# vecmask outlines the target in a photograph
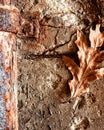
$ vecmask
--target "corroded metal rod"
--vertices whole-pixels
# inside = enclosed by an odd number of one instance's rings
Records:
[[[17,65],[16,48],[16,33],[18,32],[19,26],[19,10],[12,5],[10,0],[0,0],[0,130],[16,130],[18,129],[18,125],[17,108],[17,87],[16,83],[17,79]]]

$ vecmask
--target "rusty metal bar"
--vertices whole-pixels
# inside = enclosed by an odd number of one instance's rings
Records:
[[[18,32],[19,26],[19,10],[12,5],[10,0],[0,0],[0,130],[18,130],[18,125],[17,106],[17,70],[17,66],[16,47],[16,33]]]

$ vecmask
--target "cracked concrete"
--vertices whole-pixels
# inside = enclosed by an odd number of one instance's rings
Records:
[[[77,49],[74,43],[76,36],[76,30],[79,29],[83,30],[87,35],[89,32],[89,28],[97,22],[104,24],[104,13],[103,9],[104,1],[102,0],[82,0],[84,1],[78,0],[21,0],[14,0],[16,5],[19,9],[22,17],[27,20],[27,15],[31,26],[34,24],[29,16],[32,16],[34,12],[38,11],[40,14],[40,19],[35,19],[38,23],[38,29],[39,33],[38,35],[38,39],[33,35],[30,37],[26,36],[22,37],[17,36],[18,54],[18,97],[19,119],[19,130],[103,130],[104,128],[103,121],[104,123],[104,113],[103,109],[104,105],[103,100],[104,100],[103,89],[104,85],[104,80],[95,81],[89,84],[90,89],[90,93],[82,95],[81,99],[74,99],[73,101],[69,101],[70,95],[70,91],[67,85],[67,81],[72,76],[63,63],[61,59],[62,54],[69,55],[73,54],[72,57],[76,54]]]

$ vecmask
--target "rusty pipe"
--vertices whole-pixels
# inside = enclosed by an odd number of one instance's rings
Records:
[[[11,0],[0,0],[0,129],[3,130],[18,130],[18,125],[17,106],[17,66],[16,45],[16,33],[18,32],[19,28],[19,13],[18,9],[11,4]]]

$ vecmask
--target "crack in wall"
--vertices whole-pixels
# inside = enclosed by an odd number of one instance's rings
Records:
[[[64,53],[62,54],[47,54],[47,52],[51,52],[60,47],[64,46],[64,45],[69,43],[74,35],[77,33],[75,31],[72,35],[71,33],[70,39],[66,42],[63,44],[56,45],[56,46],[46,50],[41,54],[39,56],[38,54],[36,55],[32,53],[29,54],[29,52],[26,56],[25,54],[25,59],[31,59],[32,60],[38,58],[61,58],[62,56],[63,55],[64,55]],[[56,39],[56,36],[57,38],[58,32],[55,37],[55,39]],[[56,41],[58,40],[56,40],[54,40]]]
[[[95,3],[91,0],[87,2],[89,3],[85,4],[87,0],[81,1],[82,0],[77,0],[77,1],[72,0],[72,3],[68,5],[68,8],[72,6],[72,7],[76,6],[76,8],[70,9],[64,10],[66,11],[53,10],[54,8],[44,7],[40,8],[39,5],[34,4],[33,7],[29,4],[31,3],[25,4],[29,0],[23,0],[23,2],[19,0],[18,1],[19,4],[21,2],[24,6],[25,7],[21,6],[18,8],[22,8],[21,14],[22,12],[22,14],[29,9],[30,13],[37,9],[41,12],[43,21],[43,23],[39,23],[42,28],[47,28],[48,32],[49,31],[48,35],[50,36],[48,40],[45,41],[41,40],[41,43],[35,42],[35,38],[33,37],[27,38],[29,37],[21,37],[21,44],[25,46],[28,42],[31,44],[27,50],[21,47],[20,53],[19,56],[23,58],[19,59],[21,63],[19,63],[20,67],[23,71],[21,72],[23,76],[19,87],[21,88],[23,87],[27,87],[31,89],[25,90],[29,92],[27,93],[22,92],[24,91],[20,91],[19,96],[19,100],[23,101],[23,106],[19,109],[20,127],[21,130],[23,129],[25,130],[29,129],[33,130],[36,129],[43,130],[41,129],[50,130],[70,130],[69,125],[75,125],[75,117],[77,117],[78,124],[74,128],[78,127],[78,130],[82,120],[78,119],[78,115],[77,114],[81,115],[84,117],[91,112],[86,113],[84,107],[80,110],[79,111],[76,104],[76,107],[74,111],[73,108],[73,103],[67,104],[67,102],[63,102],[64,104],[62,107],[58,102],[56,106],[54,105],[56,102],[56,98],[55,101],[51,100],[52,96],[48,95],[46,89],[46,88],[50,89],[49,95],[54,90],[50,90],[53,88],[49,88],[48,84],[53,83],[54,88],[55,90],[57,86],[60,88],[62,84],[64,87],[65,83],[63,82],[68,80],[63,78],[66,77],[66,72],[68,70],[64,68],[64,66],[65,67],[61,59],[63,54],[64,55],[72,56],[72,47],[70,52],[61,52],[56,50],[61,48],[60,47],[64,48],[65,45],[70,48],[70,42],[74,39],[72,38],[76,35],[76,31],[77,29],[84,30],[87,34],[89,31],[89,29],[95,20],[95,16],[98,22],[99,21],[100,13],[97,14],[98,10],[96,11],[95,9],[91,7]],[[60,32],[66,33],[65,32],[69,33],[68,38],[64,37]],[[44,17],[46,17],[46,15],[49,15],[50,19],[46,19],[46,23],[44,25]],[[81,6],[84,9],[78,7],[76,4],[79,1],[82,3]],[[50,107],[51,115],[50,117],[47,113],[47,108]],[[52,80],[50,77],[50,73],[52,73],[54,77]],[[76,18],[74,22],[71,18],[75,17]],[[28,119],[25,119],[25,114],[26,115],[31,117],[26,117]],[[71,30],[70,27],[71,29],[71,27],[75,29],[75,31]],[[64,73],[62,70],[63,68],[66,70]],[[58,76],[56,76],[58,72],[63,74],[58,74]],[[33,48],[32,52],[28,49],[30,49]],[[41,0],[37,2],[41,4]],[[68,32],[66,28],[70,28]],[[38,93],[35,89],[39,89]],[[54,109],[52,109],[53,105],[55,106]],[[85,5],[89,5],[91,8],[87,6]],[[71,34],[72,32],[71,36],[69,36],[71,31]],[[75,54],[77,50],[73,52]],[[95,14],[94,15],[94,10],[95,10]],[[41,87],[38,85],[41,84]],[[73,5],[71,4],[75,2]],[[22,99],[22,95],[23,93],[23,97]],[[80,114],[78,113],[76,112],[80,112]],[[99,125],[100,121],[98,121]],[[54,3],[54,0],[50,0],[53,1]],[[59,41],[64,40],[61,42]],[[28,121],[25,123],[23,122]],[[89,11],[92,10],[92,12]],[[52,33],[53,30],[53,35]],[[34,50],[37,49],[36,51]],[[44,106],[45,103],[45,108]]]

